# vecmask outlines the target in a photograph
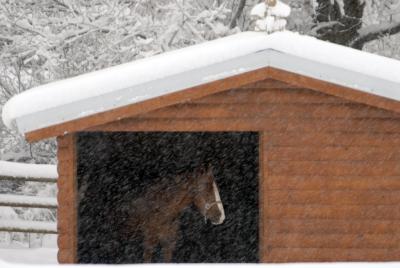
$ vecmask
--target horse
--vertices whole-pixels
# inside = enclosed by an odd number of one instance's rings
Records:
[[[147,263],[151,262],[154,249],[160,244],[162,256],[164,262],[171,262],[176,243],[180,223],[179,219],[183,210],[194,204],[204,218],[206,223],[208,219],[214,225],[218,225],[223,223],[225,219],[225,213],[217,185],[215,181],[211,167],[206,168],[201,167],[190,173],[185,173],[175,177],[173,181],[169,180],[162,180],[162,182],[154,185],[145,190],[142,196],[132,201],[129,207],[129,214],[127,219],[128,233],[132,233],[141,232],[143,236],[143,244],[144,248],[143,257],[143,261]]]

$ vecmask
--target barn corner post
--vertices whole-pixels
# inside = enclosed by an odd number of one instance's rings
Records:
[[[65,264],[77,263],[77,211],[78,207],[77,194],[77,187],[76,174],[77,170],[76,139],[76,135],[75,133],[57,137],[57,142],[58,150],[57,154],[58,162],[58,172],[59,176],[58,181],[58,193],[57,197],[58,201],[58,227],[58,263]]]
[[[268,168],[267,164],[268,162],[266,158],[267,156],[267,134],[262,130],[259,134],[259,263],[266,263],[270,262],[269,254],[268,237],[268,224],[269,220],[268,213],[268,185],[267,178],[268,178],[267,171],[268,173],[267,167]]]

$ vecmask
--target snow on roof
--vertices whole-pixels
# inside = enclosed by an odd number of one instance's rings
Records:
[[[40,86],[24,92],[10,99],[3,108],[3,121],[9,127],[16,125],[20,132],[24,133],[90,115],[150,99],[187,88],[268,66],[289,70],[318,79],[331,82],[395,100],[400,100],[400,61],[380,56],[319,40],[315,38],[287,31],[267,35],[266,33],[245,32],[128,63]],[[319,65],[310,65],[306,68],[307,63],[316,63]]]
[[[20,163],[5,161],[0,161],[0,176],[9,177],[37,178],[56,179],[58,176],[57,167],[56,165],[34,164],[30,164]]]

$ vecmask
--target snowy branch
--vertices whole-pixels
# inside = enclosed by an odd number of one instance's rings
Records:
[[[361,49],[365,44],[369,42],[377,39],[382,36],[387,35],[392,35],[400,32],[400,22],[394,22],[390,23],[386,23],[377,25],[373,25],[367,26],[363,28],[359,31],[359,36],[350,43],[350,46],[354,48]]]
[[[235,28],[237,26],[237,22],[241,15],[242,15],[244,8],[246,4],[246,0],[240,0],[239,5],[236,12],[235,13],[231,21],[230,26],[231,29]]]
[[[318,24],[313,28],[311,29],[310,34],[310,35],[314,36],[318,36],[318,32],[327,28],[332,28],[338,25],[343,26],[343,24],[338,21],[331,21],[327,22],[322,22]]]
[[[75,9],[74,9],[70,6],[65,3],[58,0],[53,0],[53,2],[62,7],[68,10],[72,10],[76,15],[80,15],[81,13]]]

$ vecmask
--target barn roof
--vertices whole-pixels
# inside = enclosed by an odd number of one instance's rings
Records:
[[[41,139],[106,123],[184,101],[265,79],[272,78],[299,85],[305,85],[316,90],[391,110],[400,111],[400,61],[326,42],[291,32],[286,31],[268,35],[264,33],[246,32],[124,64],[40,86],[24,92],[10,99],[3,108],[3,122],[10,127],[16,127],[31,140]],[[81,120],[85,120],[84,124],[75,124]]]

